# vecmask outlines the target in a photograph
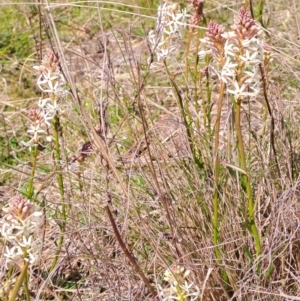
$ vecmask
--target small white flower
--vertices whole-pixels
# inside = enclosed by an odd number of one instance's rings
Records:
[[[253,66],[251,70],[245,70],[243,73],[248,77],[254,80],[251,81],[258,79],[259,77],[258,69],[257,66]]]
[[[43,116],[45,124],[46,123],[50,128],[51,124],[50,121],[53,120],[54,116],[55,115],[51,113],[53,112],[45,112]],[[48,135],[46,138],[47,141],[49,141],[48,139]],[[50,140],[51,142],[51,139]]]
[[[207,39],[203,38],[201,38],[199,39],[202,44],[208,44],[208,43]]]
[[[44,214],[43,213],[39,211],[34,211],[36,212],[33,212],[31,216],[36,217],[40,217]]]
[[[233,31],[229,31],[231,32],[225,32],[222,34],[220,35],[224,38],[228,40],[231,39],[232,39],[237,37],[235,32]]]
[[[33,138],[31,139],[27,142],[23,141],[21,141],[21,144],[24,145],[24,146],[29,148],[30,151],[34,145],[35,147],[37,144],[34,140]]]
[[[186,278],[190,275],[191,271],[190,270],[186,270],[184,273],[183,278]]]
[[[18,246],[14,246],[10,248],[6,246],[6,253],[5,251],[4,256],[6,259],[7,263],[9,263],[13,262],[17,260],[23,256],[23,252],[21,248]]]
[[[244,90],[248,87],[244,84],[240,87],[236,80],[235,82],[234,80],[233,84],[235,88],[234,90],[230,89],[227,89],[227,92],[233,95],[236,100],[237,100],[242,97],[247,96],[255,96],[257,95],[257,91],[253,92],[247,92]]]
[[[227,84],[228,83],[228,79],[232,80],[231,81],[235,78],[236,74],[236,67],[239,65],[231,61],[230,57],[227,57],[226,61],[221,71],[221,78],[223,82]]]
[[[16,233],[14,233],[14,226],[11,225],[5,222],[6,223],[3,223],[1,230],[1,235],[8,241],[13,241],[15,240],[17,236],[16,237]]]
[[[58,85],[58,80],[57,80],[59,76],[58,74],[53,74],[49,69],[48,71],[45,75],[45,73],[42,73],[39,77],[37,81],[37,84],[40,89],[41,90],[46,93],[54,93]]]
[[[255,37],[252,37],[250,40],[248,39],[243,40],[242,42],[242,46],[249,49],[254,50],[256,50],[262,48],[263,44],[263,41]]]
[[[261,63],[261,59],[258,57],[258,53],[257,52],[253,52],[252,55],[247,48],[244,55],[245,56],[239,56],[240,59],[244,62],[245,62],[245,67],[249,66],[250,64],[253,65],[259,65],[257,64]]]
[[[181,33],[181,27],[185,27],[185,23],[183,23],[186,15],[186,11],[184,10],[180,13],[175,14],[173,13],[167,15],[170,17],[170,21],[167,22],[164,27],[164,33],[168,34],[166,35],[171,35],[177,33],[180,35]]]
[[[232,56],[236,56],[236,52],[240,51],[239,50],[238,47],[235,46],[230,40],[226,40],[224,47],[224,53],[225,57]]]
[[[56,112],[60,110],[59,106],[56,99],[54,99],[53,102],[49,103],[47,103],[47,111],[50,115],[51,114],[55,115]]]
[[[54,92],[55,96],[60,99],[64,99],[69,93],[69,92],[66,88],[66,87],[61,85],[57,87]]]
[[[207,51],[203,50],[200,50],[198,53],[199,58],[200,60],[205,58],[206,54],[207,56]]]
[[[45,135],[46,134],[45,130],[44,130],[40,128],[41,124],[39,123],[35,124],[31,124],[29,129],[27,131],[28,134],[34,136],[27,142],[21,141],[21,142],[24,146],[29,147],[36,145],[41,135]]]
[[[39,135],[43,135],[47,133],[42,129],[40,129],[40,123],[36,124],[31,124],[29,129],[27,131],[28,134],[33,135],[33,138],[32,138],[35,143],[38,141],[39,137]]]
[[[19,220],[19,225],[14,225],[14,229],[13,230],[15,233],[16,237],[17,237],[21,238],[23,236],[27,237],[34,233],[39,226],[40,224],[40,220],[39,222],[37,218],[35,221],[32,217],[32,215],[31,215],[25,220]]]
[[[41,217],[42,215],[41,216],[40,212],[34,212],[33,214],[28,217],[25,221],[22,221],[23,226],[24,230],[24,235],[28,236],[37,231],[42,223],[43,221]]]
[[[221,77],[222,81],[226,84],[228,83],[228,79],[234,79],[236,75],[234,70],[227,68],[223,68],[221,72]]]
[[[253,91],[250,93],[253,93],[252,97],[255,96],[257,96],[259,94],[260,90],[260,84],[261,83],[258,82],[254,83],[254,84],[250,86],[250,89]]]
[[[28,236],[28,238],[25,236],[22,237],[22,242],[20,242],[18,243],[20,247],[27,248],[25,249],[30,249],[32,246],[32,235]]]
[[[46,70],[46,67],[45,67],[41,65],[37,66],[35,66],[37,65],[33,66],[33,69],[43,72]]]
[[[36,257],[30,252],[28,252],[27,257],[24,258],[24,260],[28,262],[32,265],[36,260]]]
[[[166,58],[168,57],[166,56],[168,56],[170,52],[169,49],[159,49],[161,50],[157,51],[156,56],[157,54],[157,60],[158,62]]]
[[[156,32],[154,30],[150,30],[148,34],[148,40],[151,45],[156,45]]]
[[[40,98],[38,102],[38,106],[42,109],[43,109],[45,108],[47,103],[52,101],[51,100],[50,98],[43,98],[45,99]]]

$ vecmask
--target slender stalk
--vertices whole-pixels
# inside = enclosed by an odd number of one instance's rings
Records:
[[[132,265],[136,272],[142,279],[144,283],[149,290],[152,296],[156,298],[157,293],[153,287],[150,283],[148,279],[145,275],[141,268],[136,261],[136,260],[132,254],[128,249],[124,243],[121,237],[111,212],[108,206],[105,206],[105,209],[113,229],[116,238],[122,250]]]
[[[218,246],[219,242],[219,201],[220,197],[219,193],[220,189],[220,184],[219,180],[220,172],[219,147],[219,141],[220,123],[222,107],[223,100],[225,88],[225,84],[222,82],[221,84],[218,102],[217,105],[217,117],[215,126],[214,149],[214,179],[215,183],[213,203],[213,237],[214,249],[215,255],[219,264],[223,264],[222,263],[221,253]],[[226,284],[229,284],[229,279],[225,271],[221,269],[221,275]]]
[[[185,78],[186,82],[188,82],[189,72],[189,61],[188,57],[190,53],[190,46],[192,38],[192,34],[189,33],[187,41],[187,43],[185,55]]]
[[[194,93],[193,97],[194,101],[193,101],[195,108],[197,112],[200,111],[199,99],[204,98],[202,97],[203,93],[201,84],[202,78],[202,73],[203,72],[199,71],[198,64],[199,58],[198,53],[200,46],[200,42],[201,32],[197,30],[196,43],[196,52],[194,56],[194,64],[193,68],[194,72],[194,76],[193,80],[194,84]],[[195,122],[195,126],[198,133],[200,133],[201,129],[200,128],[200,119],[196,118]],[[206,116],[206,109],[205,112],[204,116]],[[204,124],[206,127],[206,122]]]
[[[209,141],[211,141],[212,134],[211,123],[211,88],[208,74],[206,77],[205,89],[206,91],[206,97],[202,97],[203,101],[204,114],[203,119],[204,125],[206,129],[206,135]],[[209,58],[207,58],[207,66],[209,63]]]
[[[201,171],[203,168],[202,155],[200,150],[195,147],[195,142],[191,128],[192,123],[195,122],[197,127],[199,128],[199,123],[197,126],[197,120],[193,122],[190,111],[188,97],[189,90],[188,88],[186,94],[186,99],[185,103],[184,103],[179,90],[175,82],[172,78],[168,70],[166,63],[165,62],[165,67],[170,79],[173,86],[177,94],[182,116],[184,121],[187,133],[189,140],[190,147],[192,152],[194,161]],[[187,41],[185,56],[185,69],[184,73],[185,77],[185,81],[188,82],[190,71],[190,66],[188,57],[190,53],[190,47],[193,35],[192,33],[189,33]],[[195,95],[197,92],[197,79],[196,72],[197,74],[198,55],[196,55],[194,63],[194,72],[195,72],[193,80],[195,89]],[[200,44],[199,39],[200,34],[199,30],[197,34],[196,45],[196,49],[198,49]],[[194,96],[196,100],[198,97]],[[197,103],[196,106],[197,108]]]
[[[26,301],[30,301],[31,297],[30,299],[30,293],[28,285],[29,277],[28,273],[26,273],[24,280],[24,290],[26,298]]]
[[[260,23],[262,26],[263,27],[265,28],[265,26],[263,22],[263,12],[265,1],[266,0],[260,0],[258,4],[258,14],[257,19]]]
[[[62,199],[62,204],[63,202],[62,209],[62,215],[64,220],[66,220],[66,212],[65,205],[64,188],[62,172],[61,163],[60,145],[59,138],[61,130],[60,125],[60,121],[58,115],[56,114],[54,118],[54,123],[53,121],[54,129],[54,141],[55,145],[54,147],[54,151],[56,166],[57,179],[59,187],[59,189]]]
[[[38,149],[38,145],[36,145],[34,146],[32,162],[32,167],[30,179],[27,189],[27,196],[30,201],[33,197],[33,194],[34,190],[33,183],[36,170],[37,164]]]
[[[255,223],[254,201],[253,199],[252,190],[249,177],[247,165],[246,158],[244,143],[241,124],[241,106],[243,99],[242,97],[239,97],[234,104],[235,116],[236,137],[237,139],[238,154],[239,166],[246,172],[240,175],[241,183],[242,187],[246,192],[248,201],[247,206],[248,216],[245,217],[245,222],[255,242],[256,256],[260,256],[261,252],[261,242],[258,230]],[[241,86],[242,82],[242,73],[245,66],[245,63],[240,60],[238,64],[237,81]],[[243,48],[241,48],[241,52],[245,52]]]
[[[171,83],[177,96],[178,102],[185,127],[188,138],[189,146],[192,152],[193,159],[195,163],[200,170],[203,170],[204,164],[202,158],[202,154],[200,150],[196,148],[193,141],[193,137],[191,127],[191,117],[189,111],[185,107],[183,99],[180,92],[179,88],[176,83],[172,78],[167,67],[166,62],[165,64],[165,68],[169,77]]]
[[[23,282],[24,282],[27,272],[29,266],[29,262],[25,261],[20,274],[17,280],[10,296],[8,300],[8,301],[12,301],[16,300],[17,296]]]
[[[66,212],[66,207],[64,190],[63,175],[62,176],[61,158],[60,147],[59,138],[61,130],[60,125],[60,121],[58,115],[56,114],[53,120],[53,125],[54,143],[55,143],[54,147],[54,151],[56,166],[57,179],[59,187],[62,203],[61,214],[63,222],[60,225],[60,229],[62,234],[59,239],[58,244],[58,248],[53,261],[51,265],[50,270],[51,271],[53,270],[57,262],[63,243],[64,239],[63,234],[65,232]]]
[[[247,206],[248,208],[248,217],[246,217],[246,223],[248,224],[250,232],[253,237],[255,242],[256,254],[258,257],[261,253],[261,243],[258,230],[255,223],[254,204],[251,186],[248,174],[241,174],[242,185],[245,189],[247,194],[248,202]],[[247,168],[245,152],[244,148],[244,144],[241,127],[241,100],[239,99],[236,104],[235,109],[236,107],[236,113],[235,117],[236,125],[237,138],[238,148],[238,154],[240,167],[247,173]]]
[[[219,182],[220,164],[218,151],[219,147],[219,141],[220,123],[222,106],[224,93],[225,85],[224,83],[221,83],[221,85],[219,97],[217,107],[217,117],[215,126],[214,149],[214,175],[215,185],[213,205],[213,240],[215,247],[215,251],[218,261],[221,260],[220,255],[220,253],[217,246],[219,242],[218,218],[219,200]]]

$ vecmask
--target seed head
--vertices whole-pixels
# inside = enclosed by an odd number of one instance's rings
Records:
[[[57,53],[55,53],[52,49],[48,49],[42,61],[42,65],[53,72],[55,72],[58,64],[58,57]]]
[[[44,121],[44,117],[42,112],[38,109],[35,109],[31,108],[27,110],[27,114],[29,118],[32,122],[36,124],[40,124]]]
[[[194,25],[192,26],[190,28],[190,32],[193,32],[195,28],[193,26],[197,26],[202,19],[203,21],[204,15],[203,17],[203,12],[204,0],[188,0],[188,2],[189,2],[193,5],[194,9],[194,14],[189,21],[190,25]]]
[[[259,31],[259,29],[248,11],[243,7],[241,8],[240,8],[238,16],[236,17],[233,26],[232,24],[232,28],[235,33],[240,40],[249,40],[254,37],[258,35]]]
[[[218,50],[222,48],[226,41],[226,39],[222,37],[225,31],[225,27],[213,21],[210,21],[208,25],[206,33],[206,37],[204,39],[207,44],[213,48]]]
[[[7,220],[24,220],[30,215],[33,204],[28,200],[23,199],[21,196],[17,196],[9,202],[8,207],[1,209],[8,215],[6,216]]]

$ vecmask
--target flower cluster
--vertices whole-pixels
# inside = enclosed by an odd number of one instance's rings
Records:
[[[42,92],[48,93],[48,98],[40,99],[38,105],[41,109],[48,120],[46,122],[48,125],[50,119],[61,110],[61,106],[59,105],[59,101],[66,97],[68,93],[66,88],[66,83],[63,75],[60,70],[58,65],[59,63],[58,59],[58,55],[51,49],[49,49],[44,58],[40,66],[34,66],[33,68],[40,71],[41,73],[37,81],[38,86]]]
[[[173,42],[174,38],[180,37],[182,30],[185,26],[186,11],[180,9],[178,4],[173,4],[165,3],[159,6],[158,9],[156,28],[155,30],[151,30],[148,35],[148,40],[151,47],[151,51],[156,54],[158,62],[166,58],[169,54],[174,52],[176,49]]]
[[[208,49],[199,52],[199,56],[210,55],[213,59],[210,68],[218,76],[221,81],[227,85],[227,93],[233,95],[235,100],[240,102],[246,97],[254,97],[258,95],[260,91],[260,83],[261,85],[259,66],[266,64],[264,57],[266,51],[263,42],[259,37],[261,32],[255,22],[245,8],[241,7],[232,27],[232,31],[226,33],[224,27],[212,21],[209,23],[205,37],[200,41],[205,44]],[[213,67],[213,64],[218,65]]]
[[[30,126],[28,130],[27,131],[28,134],[32,136],[32,138],[27,142],[21,141],[24,145],[29,147],[33,145],[37,145],[37,144],[39,140],[42,135],[47,135],[47,134],[46,129],[46,124],[49,118],[39,109],[35,109],[31,108],[27,111],[27,115],[30,121]],[[51,141],[51,137],[47,136],[45,140]]]
[[[23,261],[26,261],[33,265],[41,248],[41,243],[38,238],[38,231],[42,221],[42,212],[34,211],[34,204],[28,201],[19,196],[12,199],[7,206],[2,209],[5,214],[0,222],[2,225],[1,230],[1,234],[6,241],[6,251],[4,254],[6,261],[6,265],[13,264],[21,265]]]
[[[204,0],[187,0],[193,5],[194,11],[194,13],[190,19],[190,32],[192,32],[195,30],[195,26],[197,26],[202,19],[203,21],[204,15],[203,17],[203,12]]]
[[[167,269],[164,275],[164,280],[169,283],[169,287],[160,291],[164,301],[174,300],[183,301],[190,301],[197,300],[200,292],[198,287],[194,283],[189,283],[187,279],[190,274],[190,271],[181,266],[172,266],[171,268]]]
[[[65,89],[66,84],[63,76],[59,68],[58,63],[59,63],[57,55],[52,50],[48,50],[40,66],[34,66],[33,68],[40,71],[40,74],[37,80],[37,85],[42,92],[46,93],[46,98],[41,98],[38,102],[38,109],[30,109],[28,112],[28,116],[31,122],[30,127],[27,132],[32,136],[31,140],[27,143],[23,142],[24,146],[29,146],[36,145],[41,135],[45,135],[46,133],[45,128],[51,126],[51,122],[55,115],[60,113],[62,109],[61,100],[67,96],[68,92],[66,88]],[[51,137],[48,136],[46,140],[51,141]]]

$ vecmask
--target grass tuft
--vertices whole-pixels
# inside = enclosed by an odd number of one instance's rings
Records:
[[[300,26],[297,1],[247,1],[241,6],[232,1],[219,2],[189,1],[183,2],[129,1],[44,2],[39,4],[17,4],[1,3],[0,46],[0,206],[1,212],[0,257],[0,299],[5,301],[24,300],[181,300],[300,300],[299,279],[299,220],[300,216],[299,153],[299,49],[297,41]]]

